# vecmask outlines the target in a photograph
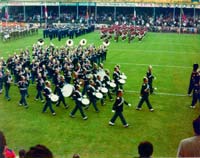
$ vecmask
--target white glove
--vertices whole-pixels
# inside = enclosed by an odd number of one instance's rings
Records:
[[[141,97],[140,95],[139,99],[143,98]]]
[[[129,102],[128,106],[131,107],[131,104]]]
[[[154,81],[155,80],[158,78],[154,77]]]
[[[116,110],[112,110],[113,114],[115,111]]]
[[[78,98],[78,101],[81,101],[82,99],[83,98]]]

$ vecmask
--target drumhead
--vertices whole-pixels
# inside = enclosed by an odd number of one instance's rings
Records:
[[[123,74],[119,76],[121,77],[119,78],[126,80],[127,78],[127,76]]]
[[[117,85],[113,82],[110,82],[110,87],[115,88],[116,86]]]
[[[70,84],[68,84],[64,85],[64,86],[61,90],[62,93],[64,97],[68,97],[71,96],[72,93],[74,89],[74,86]]]
[[[125,84],[126,81],[123,79],[119,79],[119,83],[121,84]]]
[[[104,87],[102,87],[101,90],[102,93],[107,93],[108,91],[108,89]]]
[[[59,100],[59,96],[54,94],[52,94],[51,93],[50,98],[52,102],[57,102]]]
[[[83,98],[81,101],[83,105],[89,105],[90,102],[88,98]]]
[[[95,95],[98,99],[102,99],[103,98],[103,94],[99,92],[95,93]]]

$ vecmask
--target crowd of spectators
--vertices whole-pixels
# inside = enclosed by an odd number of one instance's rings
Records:
[[[48,17],[47,19],[49,23],[54,22],[69,23],[73,22],[78,23],[104,24],[112,24],[116,22],[123,24],[123,23],[130,24],[134,24],[140,26],[146,26],[152,31],[174,31],[174,28],[179,28],[180,26],[184,28],[196,28],[200,33],[200,9],[186,8],[143,8],[145,7],[137,8],[126,8],[120,7],[116,8],[116,12],[114,12],[114,7],[98,7],[96,16],[95,14],[95,9],[91,7],[87,10],[84,8],[80,8],[78,18],[77,13],[76,7],[68,7],[68,9],[61,9],[60,18],[58,14],[58,7],[51,7],[48,11]],[[45,22],[44,13],[41,18],[41,12],[40,7],[34,7],[38,9],[30,10],[26,13],[25,20],[30,23],[34,22],[41,23]],[[11,12],[12,10],[16,10],[11,8],[9,16],[12,17],[10,20],[15,21],[24,21],[24,16],[22,12],[18,10],[18,12],[16,11]],[[3,12],[0,16],[4,17]]]

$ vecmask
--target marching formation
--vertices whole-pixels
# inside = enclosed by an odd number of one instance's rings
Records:
[[[83,38],[80,42],[78,47],[73,47],[73,41],[70,39],[66,41],[66,47],[56,48],[52,44],[47,47],[43,47],[44,43],[43,39],[39,39],[37,43],[33,45],[32,54],[28,49],[21,51],[20,55],[15,54],[7,59],[7,62],[1,57],[0,64],[0,91],[2,94],[3,82],[5,87],[5,97],[9,102],[10,98],[9,91],[11,84],[16,84],[19,88],[21,98],[19,101],[19,106],[23,106],[27,109],[29,106],[26,100],[29,95],[29,85],[31,84],[35,85],[37,93],[35,95],[35,101],[40,101],[45,104],[41,112],[44,113],[49,109],[54,117],[56,113],[53,107],[53,102],[57,107],[62,104],[67,110],[70,105],[66,102],[65,98],[71,98],[75,101],[75,106],[68,116],[73,118],[78,110],[80,111],[81,115],[84,120],[88,118],[86,115],[84,110],[89,109],[91,104],[97,113],[100,112],[97,102],[102,106],[106,105],[107,98],[111,101],[113,101],[113,97],[117,99],[114,101],[112,112],[115,113],[108,125],[113,125],[118,116],[119,116],[125,128],[129,126],[122,113],[123,111],[123,104],[132,105],[125,101],[123,97],[123,86],[126,82],[127,77],[120,69],[120,65],[115,66],[112,74],[108,69],[104,69],[103,63],[106,59],[108,43],[104,43],[98,48],[93,45],[86,46],[87,40]],[[153,88],[152,83],[154,78],[152,74],[152,66],[149,67],[141,89],[141,99],[136,109],[136,110],[140,110],[145,100],[151,112],[154,111],[148,99],[149,93],[153,93],[154,88]]]
[[[103,39],[105,41],[109,41],[113,37],[115,42],[118,42],[121,37],[122,42],[123,41],[127,39],[128,39],[128,44],[136,38],[138,38],[139,41],[142,41],[147,32],[147,28],[143,27],[140,27],[132,25],[128,25],[124,24],[125,25],[112,25],[109,27],[102,27],[100,30],[100,39]]]

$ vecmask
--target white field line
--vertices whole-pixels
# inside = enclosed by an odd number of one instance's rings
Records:
[[[188,55],[193,54],[200,54],[200,53],[196,51],[192,52],[187,53],[189,52],[187,51],[183,51],[179,52],[171,50],[150,50],[138,49],[134,49],[134,53],[139,53],[137,52],[142,53],[161,53],[168,54],[166,53],[171,54],[181,54],[179,55],[186,54],[190,54]]]
[[[156,95],[160,95],[169,96],[175,96],[184,97],[188,95],[186,94],[171,93],[159,92],[155,92]],[[139,93],[137,94],[141,93],[139,91],[129,90],[125,90],[125,93]]]
[[[154,64],[156,65],[152,64],[153,67],[160,67],[175,68],[190,69],[192,70],[192,66],[184,66],[170,65],[164,65]],[[130,63],[126,63],[122,62],[124,63],[119,63],[117,64],[124,65],[128,65],[143,66],[149,66],[149,64],[140,64]],[[115,64],[117,63],[111,62],[107,62],[105,63]]]

